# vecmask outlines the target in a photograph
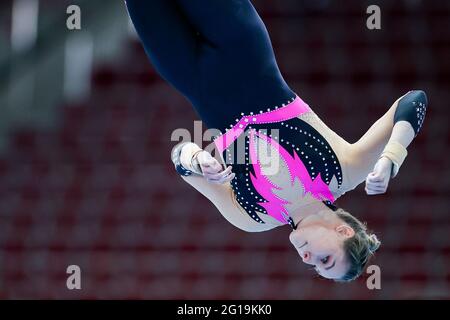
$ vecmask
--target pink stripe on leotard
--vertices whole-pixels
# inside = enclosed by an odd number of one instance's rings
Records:
[[[272,190],[280,190],[281,188],[270,181],[267,176],[263,174],[261,163],[258,158],[256,147],[256,139],[262,139],[278,151],[281,159],[289,169],[292,187],[297,178],[303,184],[305,193],[309,193],[315,198],[321,201],[326,200],[334,201],[335,200],[328,186],[322,179],[319,173],[313,181],[305,166],[294,149],[293,156],[273,139],[251,128],[250,134],[249,148],[250,160],[254,170],[254,174],[250,174],[250,178],[253,185],[256,190],[266,202],[257,203],[265,208],[269,215],[281,222],[286,223],[289,214],[285,206],[290,202],[274,194]],[[260,114],[243,116],[232,128],[215,140],[215,144],[219,152],[223,152],[244,132],[248,125],[281,122],[297,117],[311,110],[310,107],[297,96],[292,102],[280,108]],[[305,195],[298,194],[299,198]]]
[[[279,122],[297,117],[311,110],[309,106],[298,96],[292,102],[280,108],[267,112],[255,115],[250,115],[244,116],[228,131],[220,136],[215,140],[215,144],[219,152],[221,153],[229,147],[245,130],[248,125],[255,124],[259,124]]]
[[[249,150],[251,162],[254,170],[254,175],[250,173],[250,178],[254,187],[258,192],[267,202],[257,203],[265,208],[268,214],[281,222],[287,223],[288,212],[284,206],[290,203],[271,192],[274,188],[280,190],[280,187],[273,184],[262,172],[262,168],[256,152],[256,136],[260,139],[262,139],[278,151],[281,160],[284,161],[289,170],[291,181],[291,186],[294,186],[295,179],[298,179],[304,187],[305,193],[309,193],[315,198],[320,201],[327,200],[334,202],[335,200],[327,184],[322,179],[320,173],[313,181],[311,178],[305,166],[293,149],[293,156],[273,139],[253,129],[250,132],[250,137]],[[298,194],[299,198],[305,195]]]

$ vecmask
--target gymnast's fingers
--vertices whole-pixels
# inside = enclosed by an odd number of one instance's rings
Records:
[[[386,183],[381,182],[371,183],[373,182],[369,182],[365,184],[368,189],[378,190],[376,189],[382,189],[386,187]]]
[[[232,173],[230,174],[223,179],[222,183],[226,183],[229,182],[235,178],[235,173]]]
[[[382,189],[387,187],[387,183],[383,182],[366,182],[366,186],[369,188],[374,189]]]
[[[208,167],[202,167],[202,172],[206,175],[212,175],[220,173],[222,170],[222,169],[220,166],[219,168],[210,166]]]
[[[378,189],[376,188],[382,188],[386,186],[387,184],[387,183],[383,181],[379,182],[373,182],[369,180],[370,181],[366,181],[366,187]]]
[[[221,172],[217,173],[209,173],[207,174],[209,179],[214,180],[220,180],[229,175],[231,172],[232,167],[230,165],[229,167]]]
[[[206,180],[211,183],[219,184],[223,184],[228,182],[234,179],[235,175],[236,174],[232,173],[228,175],[219,179],[212,179],[208,177]]]
[[[374,195],[378,194],[378,193],[374,191],[367,188],[365,188],[366,194],[369,195]]]
[[[373,195],[385,193],[386,189],[387,188],[381,187],[366,186],[365,190],[368,195]]]
[[[202,172],[206,173],[215,174],[221,172],[223,168],[222,167],[220,163],[214,158],[211,157],[211,159],[207,160],[204,165],[202,164],[201,163],[202,171]]]
[[[371,173],[367,176],[367,180],[373,182],[382,182],[384,180],[382,176],[377,173],[373,172]]]

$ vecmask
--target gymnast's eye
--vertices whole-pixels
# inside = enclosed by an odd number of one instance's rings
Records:
[[[328,263],[328,262],[330,258],[330,256],[326,256],[326,257],[321,259],[321,262],[324,264]]]

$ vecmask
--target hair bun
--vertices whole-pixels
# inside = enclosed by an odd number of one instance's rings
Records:
[[[380,242],[375,234],[371,234],[369,237],[369,250],[373,253],[375,253],[377,251],[381,244],[381,242]]]

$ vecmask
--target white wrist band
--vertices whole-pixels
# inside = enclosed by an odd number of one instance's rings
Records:
[[[397,142],[388,142],[381,155],[380,158],[385,157],[386,157],[392,161],[393,165],[392,171],[391,174],[391,178],[394,178],[398,173],[399,169],[403,163],[408,153],[407,152],[406,148],[404,146]]]

